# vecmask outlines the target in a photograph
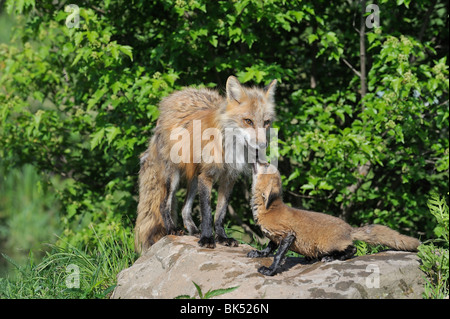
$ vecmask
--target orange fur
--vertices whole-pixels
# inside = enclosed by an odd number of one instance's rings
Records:
[[[281,179],[278,171],[275,167],[257,163],[256,168],[258,173],[253,177],[252,206],[254,218],[266,236],[278,245],[287,235],[293,234],[295,238],[289,249],[307,257],[316,258],[345,251],[348,247],[352,247],[353,240],[361,240],[371,244],[382,244],[397,250],[416,251],[420,243],[417,239],[403,235],[385,226],[379,225],[371,225],[358,228],[353,228],[341,219],[330,215],[293,208],[283,204],[281,196]]]
[[[274,96],[275,80],[265,89],[242,87],[235,77],[230,76],[227,81],[226,97],[223,97],[215,90],[187,88],[173,93],[161,101],[159,107],[160,115],[148,148],[141,157],[141,169],[139,177],[139,196],[138,215],[135,228],[136,236],[136,249],[140,251],[148,247],[167,233],[174,233],[175,225],[167,211],[174,211],[175,194],[180,178],[185,177],[188,183],[188,192],[182,212],[184,225],[190,234],[196,234],[198,231],[190,216],[193,198],[198,187],[201,199],[202,217],[202,238],[198,244],[213,248],[215,243],[209,238],[213,235],[209,229],[210,195],[212,185],[215,180],[219,180],[219,197],[215,217],[216,234],[223,243],[237,246],[237,242],[228,240],[223,230],[222,225],[229,195],[235,179],[246,170],[248,165],[225,162],[224,137],[226,128],[245,128],[250,127],[268,129],[275,116],[274,107]],[[266,134],[257,134],[254,139],[246,140],[247,145],[264,145],[266,141]],[[202,151],[213,156],[214,161],[207,163],[203,158]],[[182,155],[178,164],[172,160],[171,155]],[[210,131],[222,133],[217,138],[213,135],[207,136]],[[188,137],[182,138],[187,131]],[[201,136],[205,135],[204,139],[199,137],[197,133]]]

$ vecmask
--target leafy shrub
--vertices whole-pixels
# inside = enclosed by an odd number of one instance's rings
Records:
[[[448,94],[448,70],[445,57],[428,65],[421,63],[426,48],[411,38],[376,35],[372,38],[372,50],[380,50],[373,56],[374,62],[369,73],[368,92],[360,103],[355,103],[355,95],[350,88],[326,97],[319,96],[314,92],[302,90],[293,93],[293,98],[303,107],[295,112],[290,110],[278,116],[292,119],[291,124],[279,126],[285,139],[280,153],[287,158],[290,173],[283,182],[288,190],[301,194],[310,201],[302,200],[301,204],[338,215],[355,224],[368,223],[380,223],[417,234],[420,230],[429,236],[432,230],[426,205],[426,195],[431,191],[443,193],[448,187]],[[415,62],[409,62],[413,57]]]
[[[29,164],[22,167],[5,173],[0,180],[0,250],[12,258],[18,263],[23,263],[32,250],[35,259],[39,260],[45,255],[46,247],[42,247],[42,243],[46,243],[55,242],[62,230],[59,224],[59,211],[60,207],[59,203],[53,194],[52,189],[48,187],[41,175],[37,173],[35,168]],[[7,272],[8,268],[4,260],[0,259],[0,273]]]
[[[280,129],[280,169],[283,176],[286,201],[294,205],[339,215],[353,224],[382,223],[406,233],[431,237],[433,221],[427,213],[426,196],[431,190],[442,194],[448,187],[448,33],[446,26],[447,8],[444,1],[427,1],[420,3],[379,1],[383,16],[381,28],[366,30],[367,39],[366,62],[360,63],[359,34],[353,29],[357,21],[366,19],[357,3],[274,1],[247,0],[243,1],[164,0],[151,2],[112,0],[94,4],[90,1],[79,1],[80,25],[71,29],[65,25],[68,15],[62,3],[47,0],[6,1],[5,9],[17,19],[11,44],[0,44],[0,155],[7,170],[27,164],[33,165],[38,172],[61,177],[61,183],[53,186],[61,205],[61,223],[64,241],[74,245],[99,246],[98,238],[130,234],[134,223],[137,197],[138,156],[145,149],[158,115],[157,102],[174,90],[189,85],[223,88],[228,75],[236,74],[242,82],[263,85],[275,77],[281,82],[277,91],[278,122],[274,125]],[[230,226],[244,223],[253,228],[248,193],[235,191],[231,203],[235,213]],[[366,65],[368,71],[365,80],[352,65]],[[248,181],[243,178],[236,187],[249,190]],[[362,82],[367,84],[367,93],[361,96]]]

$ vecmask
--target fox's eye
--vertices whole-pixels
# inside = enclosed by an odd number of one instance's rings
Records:
[[[266,120],[265,122],[264,120],[264,127],[266,127],[270,125],[271,123],[271,121],[270,120]]]
[[[253,121],[250,119],[244,119],[244,122],[248,125],[253,126]]]

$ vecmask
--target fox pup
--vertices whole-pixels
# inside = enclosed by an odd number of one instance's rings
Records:
[[[282,188],[280,174],[274,166],[266,163],[254,163],[253,168],[252,199],[251,204],[254,219],[261,228],[263,233],[271,240],[265,249],[259,251],[255,250],[249,252],[247,257],[266,257],[278,247],[278,250],[270,267],[259,267],[258,272],[270,276],[275,274],[287,251],[291,250],[309,258],[317,258],[323,261],[330,261],[335,259],[344,260],[352,257],[357,250],[353,245],[353,240],[360,240],[372,244],[381,244],[397,250],[416,251],[420,243],[417,239],[403,235],[385,226],[379,225],[372,225],[356,228],[352,227],[341,219],[326,214],[296,209],[288,206],[283,203],[281,195]]]
[[[147,248],[167,234],[179,234],[171,215],[174,210],[177,189],[181,178],[187,179],[187,193],[182,212],[184,226],[190,235],[197,235],[199,232],[191,216],[193,202],[198,190],[200,200],[201,220],[201,234],[198,245],[214,249],[215,243],[212,230],[212,217],[210,204],[211,190],[214,182],[218,180],[218,197],[214,223],[216,239],[219,243],[230,246],[237,246],[238,242],[232,238],[228,238],[224,230],[223,224],[229,197],[236,179],[244,171],[250,172],[248,157],[249,152],[259,152],[267,148],[267,132],[275,116],[274,95],[277,80],[273,80],[265,89],[243,87],[234,76],[229,76],[226,85],[226,97],[221,96],[216,90],[187,88],[173,93],[161,101],[159,105],[160,116],[147,150],[140,157],[138,212],[135,229],[135,248],[139,252]],[[205,160],[204,156],[212,143],[213,161]],[[224,137],[232,129],[234,137],[228,140]],[[178,149],[181,143],[181,159],[174,160],[174,156],[180,155]],[[185,132],[179,142],[176,132]],[[230,152],[232,152],[232,160],[226,160]],[[206,138],[211,132],[217,134]],[[248,134],[249,130],[253,130],[255,134]]]

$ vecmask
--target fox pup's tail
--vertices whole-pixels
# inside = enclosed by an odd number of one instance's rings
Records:
[[[166,235],[166,231],[161,213],[160,207],[167,195],[167,190],[164,183],[167,179],[165,171],[164,162],[157,158],[158,151],[155,138],[152,138],[150,145],[146,152],[141,155],[141,166],[139,174],[139,202],[137,212],[137,217],[135,229],[135,250],[140,253]]]
[[[407,251],[417,251],[418,246],[420,245],[420,241],[415,238],[403,235],[394,230],[393,230],[388,227],[380,225],[370,225],[358,228],[354,228],[351,235],[353,240],[360,240],[370,244],[375,245],[381,244],[389,247],[396,250]]]

